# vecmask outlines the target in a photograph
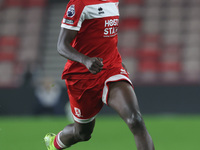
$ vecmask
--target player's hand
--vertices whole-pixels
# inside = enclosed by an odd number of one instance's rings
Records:
[[[83,61],[85,62],[83,63],[92,74],[96,74],[100,72],[103,68],[103,59],[101,58],[96,57],[92,57],[92,58],[89,57]]]

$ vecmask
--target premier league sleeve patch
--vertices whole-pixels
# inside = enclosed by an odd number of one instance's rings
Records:
[[[75,15],[75,5],[71,5],[68,9],[67,12],[67,16],[71,18]]]

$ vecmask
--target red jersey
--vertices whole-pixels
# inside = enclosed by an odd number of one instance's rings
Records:
[[[116,67],[121,67],[122,60],[117,47],[118,39],[117,35],[119,20],[118,0],[70,0],[66,8],[66,12],[62,21],[61,27],[64,28],[78,31],[78,32],[75,38],[72,42],[71,45],[79,52],[90,57],[98,57],[103,59],[103,69],[110,69]],[[96,75],[91,74],[87,68],[82,64],[74,61],[68,60],[65,66],[62,76],[63,79],[70,78],[95,78],[100,77],[97,75],[101,75],[101,72]]]

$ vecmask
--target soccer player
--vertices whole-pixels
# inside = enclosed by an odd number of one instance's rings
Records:
[[[61,24],[61,29],[58,41],[58,50],[59,54],[68,59],[61,78],[65,80],[68,91],[72,113],[75,122],[67,126],[56,135],[52,133],[47,134],[44,139],[48,150],[64,149],[69,147],[78,142],[84,141],[88,141],[91,137],[95,123],[95,118],[105,103],[106,104],[117,112],[125,122],[134,136],[136,144],[138,150],[154,150],[154,146],[151,138],[146,128],[140,112],[138,104],[131,81],[125,68],[122,64],[122,60],[117,48],[117,41],[118,43],[117,33],[119,22],[118,0],[70,0],[67,6],[65,14]]]

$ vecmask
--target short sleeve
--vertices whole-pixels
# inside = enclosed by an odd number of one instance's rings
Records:
[[[70,0],[70,1],[67,6],[66,9],[61,25],[61,27],[68,29],[73,30],[79,31],[81,27],[83,21],[85,20],[83,11],[85,6],[83,2],[80,0]]]

